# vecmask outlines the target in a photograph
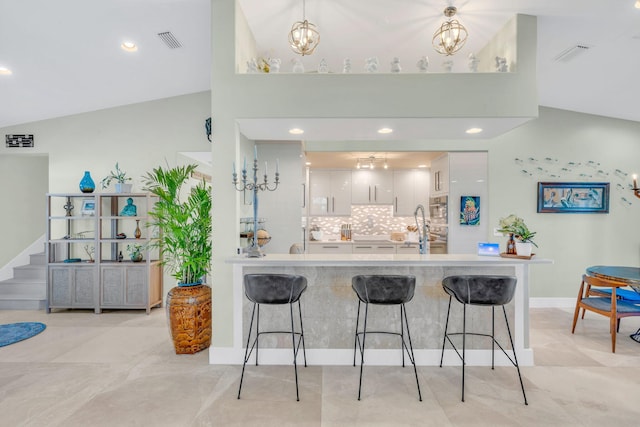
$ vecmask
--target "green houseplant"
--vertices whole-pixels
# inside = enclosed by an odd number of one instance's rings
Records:
[[[211,191],[204,181],[182,194],[182,190],[188,182],[197,164],[168,168],[157,167],[143,177],[145,189],[157,197],[157,201],[149,213],[150,219],[148,226],[158,228],[158,238],[151,242],[150,247],[159,247],[162,253],[162,262],[165,267],[177,281],[177,286],[168,291],[166,306],[176,353],[194,353],[209,347],[211,336],[211,288],[202,282],[210,270],[212,251]]]
[[[117,164],[116,162],[114,171],[110,171],[106,177],[101,180],[101,185],[102,189],[106,189],[110,185],[112,181],[115,181],[115,189],[117,193],[126,193],[131,192],[132,184],[128,184],[127,181],[131,181],[131,178],[126,176],[126,172],[120,170],[118,162]]]
[[[532,249],[531,246],[539,247],[533,240],[536,234],[536,232],[530,230],[522,218],[512,214],[499,220],[499,227],[498,231],[507,234],[513,235],[516,241],[516,251],[518,255],[525,256],[531,256]]]

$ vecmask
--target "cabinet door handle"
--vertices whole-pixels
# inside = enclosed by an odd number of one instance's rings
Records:
[[[377,201],[377,186],[378,185],[374,186],[374,200]]]
[[[332,197],[332,212],[335,212],[335,197]]]
[[[304,183],[302,183],[302,200],[303,198],[302,207],[305,208],[306,206],[306,184]]]
[[[368,191],[368,200],[371,201],[371,186],[369,186]]]
[[[395,203],[394,212],[397,213],[398,211],[398,199],[396,195],[395,200],[394,205]]]
[[[326,197],[326,213],[329,213],[330,212],[329,201],[329,197]]]

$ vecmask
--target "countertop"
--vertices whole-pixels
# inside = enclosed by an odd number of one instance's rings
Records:
[[[378,266],[382,265],[397,266],[462,266],[485,265],[509,265],[532,264],[553,264],[552,260],[535,256],[530,260],[514,258],[507,258],[488,256],[481,256],[469,254],[428,254],[424,255],[416,254],[268,254],[261,258],[249,258],[243,255],[238,255],[227,258],[225,262],[233,264],[252,266],[260,265],[269,266]]]

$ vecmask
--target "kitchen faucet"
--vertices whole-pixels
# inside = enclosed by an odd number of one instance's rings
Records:
[[[419,246],[419,254],[427,254],[429,251],[429,245],[428,241],[429,235],[429,226],[427,223],[425,216],[425,209],[423,205],[419,204],[416,208],[414,214],[417,230],[418,228]],[[421,211],[422,217],[422,226],[421,228],[418,222],[418,212]]]

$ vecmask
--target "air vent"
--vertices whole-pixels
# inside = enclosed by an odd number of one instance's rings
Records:
[[[576,44],[557,55],[554,59],[557,62],[567,62],[573,59],[577,56],[587,51],[592,47],[584,44]]]
[[[180,48],[182,45],[175,37],[172,33],[167,31],[168,32],[164,32],[158,33],[158,35],[161,39],[169,48],[173,49]]]

